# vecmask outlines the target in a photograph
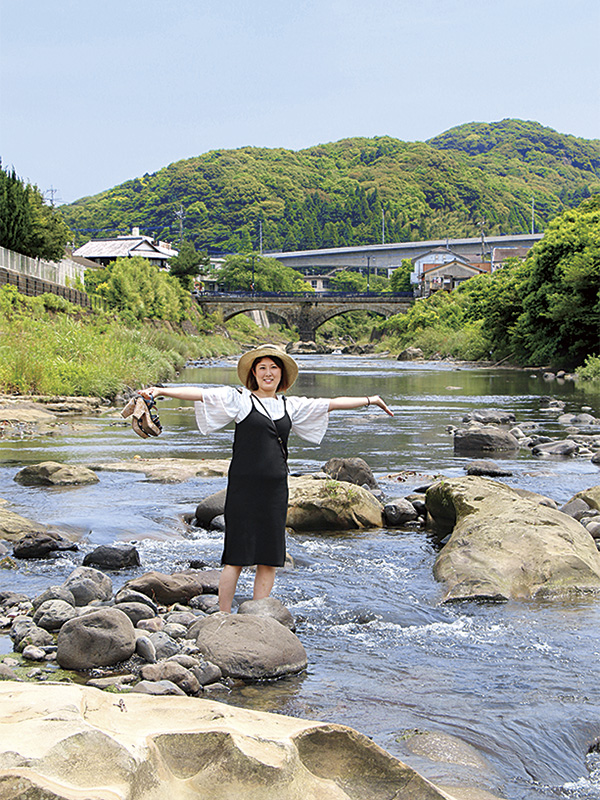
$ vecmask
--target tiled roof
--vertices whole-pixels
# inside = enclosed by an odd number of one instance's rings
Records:
[[[177,251],[165,248],[153,243],[149,237],[141,236],[119,237],[108,239],[101,239],[91,240],[81,247],[74,251],[73,255],[88,258],[109,258],[113,259],[138,255],[154,258],[170,258],[177,255]]]

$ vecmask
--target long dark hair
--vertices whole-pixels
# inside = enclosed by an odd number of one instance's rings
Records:
[[[277,391],[281,390],[284,391],[288,388],[288,380],[286,370],[283,362],[279,357],[275,356],[264,355],[254,359],[246,380],[246,387],[251,391],[256,391],[258,388],[258,384],[254,372],[257,364],[265,358],[269,358],[281,369],[281,378],[276,390]]]

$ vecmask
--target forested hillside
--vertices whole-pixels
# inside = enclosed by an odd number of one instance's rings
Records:
[[[182,161],[61,208],[66,221],[76,233],[77,244],[91,238],[127,232],[135,225],[159,239],[179,240],[178,212],[184,211],[184,235],[199,249],[230,252],[258,249],[260,227],[264,250],[295,250],[381,242],[384,220],[386,242],[479,235],[482,225],[486,235],[529,232],[531,225],[531,200],[535,197],[536,231],[542,231],[550,219],[600,190],[600,140],[586,140],[560,134],[535,122],[505,120],[499,123],[462,125],[427,142],[408,143],[387,136],[347,139],[298,151],[249,147],[232,150],[217,150]]]

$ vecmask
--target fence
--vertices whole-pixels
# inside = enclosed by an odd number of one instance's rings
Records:
[[[29,257],[19,253],[0,247],[0,266],[12,271],[44,280],[62,286],[75,285],[78,281],[83,283],[84,266],[68,258],[64,258],[58,262],[53,262]]]
[[[11,270],[4,267],[0,267],[0,285],[10,284],[15,286],[20,293],[29,296],[38,296],[47,293],[55,294],[64,298],[70,302],[85,307],[92,307],[92,299],[84,292],[28,275]]]

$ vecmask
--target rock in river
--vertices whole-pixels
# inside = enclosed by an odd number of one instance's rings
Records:
[[[434,567],[435,578],[446,583],[445,600],[529,598],[539,596],[558,596],[591,591],[600,592],[600,555],[591,536],[579,522],[534,498],[488,478],[468,476],[438,482],[427,490],[427,509],[433,520],[454,521],[452,535],[437,557]]]
[[[52,461],[48,461],[25,467],[16,474],[14,480],[22,485],[29,486],[62,486],[83,485],[97,483],[99,479],[93,471],[81,465],[68,465]]]
[[[466,428],[454,430],[454,452],[464,452],[468,453],[485,452],[519,451],[519,442],[511,433],[493,425],[486,425],[473,422]]]
[[[207,700],[182,696],[150,696],[132,692],[116,700],[115,694],[76,685],[41,686],[11,681],[0,681],[0,797],[65,800],[72,798],[137,798],[141,800],[161,800],[165,798],[210,798],[214,800],[358,800],[380,800],[393,797],[399,800],[453,800],[452,795],[442,791],[360,733],[343,726],[248,710]],[[159,690],[160,684],[150,682],[148,686]]]
[[[177,603],[187,603],[191,598],[204,593],[216,593],[218,589],[218,583],[220,575],[220,570],[190,570],[182,572],[174,573],[170,575],[153,571],[127,582],[126,587],[146,595],[161,604],[170,605]]]
[[[65,669],[79,670],[114,665],[127,659],[134,653],[136,644],[135,628],[127,615],[115,608],[103,608],[68,621],[61,627],[57,642],[57,662]]]
[[[361,486],[365,485],[370,488],[376,488],[377,484],[376,480],[370,467],[364,459],[357,457],[351,458],[330,458],[323,466],[323,471],[329,475],[334,479],[340,481],[344,481]]]
[[[310,476],[289,479],[289,496],[287,524],[296,531],[344,530],[381,527],[383,506],[369,491],[353,484],[341,481],[316,479]]]
[[[243,614],[226,615],[217,613],[200,620],[192,626],[197,638],[197,645],[205,657],[220,668],[224,675],[236,678],[255,680],[272,679],[299,672],[306,667],[307,659],[305,650],[299,639],[286,627],[271,617]]]

